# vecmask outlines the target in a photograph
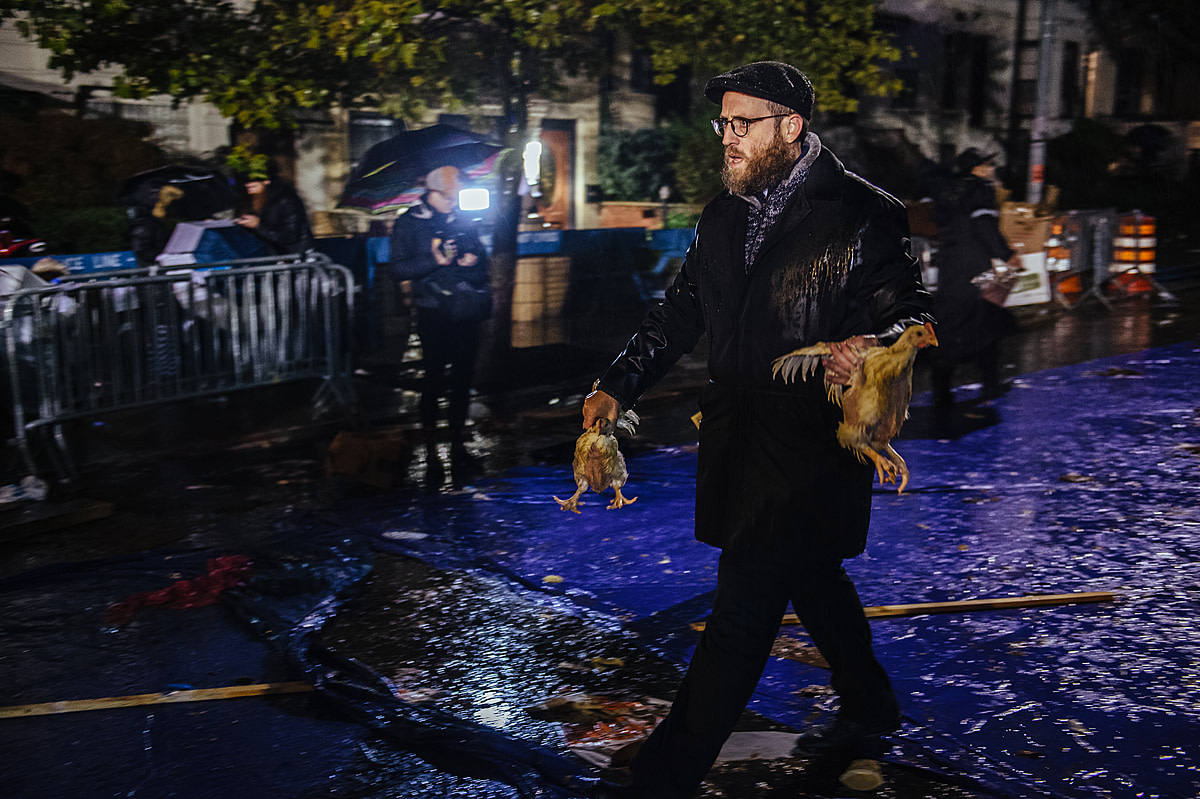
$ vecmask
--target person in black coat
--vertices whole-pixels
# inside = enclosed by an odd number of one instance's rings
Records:
[[[999,357],[999,341],[1016,330],[1016,322],[1012,312],[985,299],[971,279],[991,269],[995,258],[1020,268],[1019,258],[1000,232],[996,201],[994,156],[982,154],[976,148],[967,148],[956,158],[956,174],[935,197],[935,217],[939,230],[935,260],[938,270],[935,310],[938,321],[939,347],[929,352],[935,412],[945,419],[953,405],[952,383],[955,365],[974,362],[980,372],[983,399],[995,398],[1002,392]]]
[[[452,479],[460,485],[478,474],[478,466],[465,447],[465,428],[469,407],[469,396],[479,345],[480,323],[491,316],[492,302],[487,255],[474,228],[456,213],[459,188],[458,169],[446,166],[433,170],[424,179],[426,191],[420,203],[397,217],[390,236],[390,261],[395,279],[412,281],[418,331],[422,345],[424,373],[420,410],[426,445],[426,489],[439,488],[446,476],[437,451],[437,426],[439,400],[448,393],[448,420]]]
[[[722,111],[713,123],[726,148],[722,178],[728,190],[706,205],[680,272],[583,403],[583,427],[632,407],[702,335],[708,335],[710,382],[702,394],[695,522],[697,539],[722,549],[713,609],[671,710],[633,759],[634,784],[623,789],[601,784],[591,788],[593,795],[680,799],[694,795],[757,686],[789,600],[832,670],[831,683],[841,702],[834,723],[808,731],[799,744],[805,752],[860,758],[877,754],[881,736],[899,727],[899,706],[887,674],[875,656],[861,601],[841,562],[865,550],[874,471],[836,443],[840,410],[827,399],[820,378],[788,384],[772,379],[772,360],[799,347],[832,340],[834,354],[823,363],[826,379],[843,385],[860,359],[845,344],[892,343],[906,327],[931,321],[932,299],[922,286],[918,263],[910,254],[907,215],[901,202],[849,172],[808,128],[814,107],[811,83],[795,66],[757,61],[711,79],[704,92]]]
[[[135,203],[128,211],[129,216],[128,233],[131,249],[134,253],[139,267],[149,267],[154,265],[158,256],[165,248],[177,223],[171,211],[172,204],[183,196],[183,191],[178,187],[169,184],[157,187],[150,185],[143,186]]]
[[[280,179],[253,174],[243,177],[242,182],[249,201],[249,210],[236,217],[235,222],[240,226],[250,231],[276,254],[283,255],[287,254],[302,255],[314,248],[315,242],[303,202],[293,187]]]

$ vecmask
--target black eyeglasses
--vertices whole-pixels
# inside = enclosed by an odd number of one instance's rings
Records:
[[[736,117],[727,119],[720,117],[711,120],[712,126],[717,135],[723,137],[727,126],[731,127],[734,134],[739,138],[744,137],[748,134],[749,126],[753,123],[768,119],[787,117],[793,114],[776,114],[754,118],[746,118]]]

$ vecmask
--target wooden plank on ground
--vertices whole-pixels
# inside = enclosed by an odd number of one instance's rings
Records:
[[[194,689],[93,699],[59,701],[55,702],[0,707],[0,718],[15,718],[157,704],[181,703],[305,692],[315,690],[311,684],[304,682],[283,682],[203,689]]]
[[[111,516],[114,506],[109,502],[85,500],[73,500],[61,503],[45,502],[27,502],[19,503],[24,507],[3,509],[0,513],[0,541],[9,541],[57,530]]]
[[[1045,594],[998,598],[864,607],[867,618],[888,618],[938,614],[972,612],[984,610],[998,610],[1115,601],[1116,595],[1111,592],[1078,592],[1065,594]],[[781,620],[781,624],[800,624],[799,620],[794,613],[788,613]],[[690,625],[694,630],[703,631],[705,622],[696,622]]]

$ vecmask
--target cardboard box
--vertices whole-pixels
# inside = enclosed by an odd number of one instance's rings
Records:
[[[1035,204],[1020,202],[1006,202],[1001,206],[999,227],[1002,234],[1013,249],[1024,255],[1044,251],[1053,217],[1037,215],[1037,208]]]
[[[1045,252],[1022,255],[1021,260],[1024,271],[1020,273],[1017,282],[1005,303],[1005,307],[1045,303],[1050,301],[1051,295],[1049,276],[1047,269],[1047,261]]]

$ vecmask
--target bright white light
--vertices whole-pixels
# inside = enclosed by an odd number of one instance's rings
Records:
[[[464,211],[476,211],[489,209],[490,203],[490,194],[489,190],[482,188],[472,188],[459,191],[459,208]]]
[[[542,146],[540,141],[529,141],[525,147],[523,155],[523,161],[524,175],[527,183],[531,186],[538,184],[540,174],[540,161],[542,153]]]

